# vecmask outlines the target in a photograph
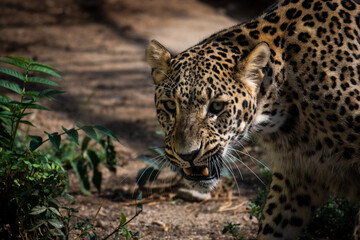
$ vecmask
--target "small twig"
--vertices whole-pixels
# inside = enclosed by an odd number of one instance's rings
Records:
[[[92,227],[80,233],[75,240],[79,239],[82,235],[88,232],[93,230],[95,227],[95,223],[98,215],[105,202],[105,199],[101,204],[97,211],[93,221],[93,223]]]

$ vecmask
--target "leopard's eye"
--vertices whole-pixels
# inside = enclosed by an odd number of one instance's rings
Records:
[[[223,102],[217,101],[219,102],[212,102],[210,105],[209,109],[209,113],[215,114],[215,115],[219,113],[224,109],[225,103]]]
[[[170,101],[165,101],[164,104],[164,106],[167,111],[171,113],[174,113],[176,110],[176,103],[174,101],[168,100]]]

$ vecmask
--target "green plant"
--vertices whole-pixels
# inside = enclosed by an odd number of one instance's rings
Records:
[[[138,159],[146,163],[148,166],[140,170],[139,171],[136,178],[137,183],[140,188],[145,186],[146,183],[155,181],[159,175],[162,169],[167,166],[165,153],[163,149],[156,147],[149,147],[148,149],[156,156],[154,157],[147,155],[143,155],[138,157]]]
[[[267,187],[263,188],[258,188],[258,191],[255,199],[250,199],[250,210],[249,215],[250,213],[250,218],[255,217],[259,220],[261,219],[262,211],[263,208],[265,204],[266,199],[269,189],[269,188]]]
[[[140,203],[138,203],[137,202],[134,216],[132,216],[128,221],[123,213],[121,213],[121,219],[119,225],[116,229],[103,239],[104,240],[108,239],[110,237],[115,234],[115,239],[117,239],[121,237],[119,236],[123,236],[128,240],[130,239],[137,240],[139,239],[139,232],[137,232],[133,233],[133,232],[128,230],[127,227],[127,225],[139,215],[143,210],[143,205]],[[142,192],[140,192],[136,200],[139,201],[142,199]]]
[[[356,215],[359,209],[359,204],[357,204],[341,198],[334,198],[336,199],[331,199],[324,204],[323,206],[316,210],[308,226],[305,230],[303,234],[300,238],[300,240],[314,240],[328,238],[328,239],[351,240],[353,239],[352,235],[354,227],[355,227]]]
[[[133,220],[143,211],[143,207],[141,203],[137,203],[136,205],[135,214],[128,220],[123,212],[121,212],[121,216],[119,225],[109,234],[105,237],[104,236],[103,240],[109,239],[112,236],[114,236],[114,239],[121,239],[120,236],[124,236],[126,240],[134,239],[132,240],[138,240],[140,235],[138,231],[134,233],[132,231],[128,230],[127,225]],[[80,230],[80,234],[78,235],[76,239],[83,239],[87,237],[91,240],[99,238],[98,237],[96,231],[96,227],[95,225],[97,216],[103,204],[102,204],[98,210],[94,219],[92,223],[87,219],[82,221],[77,222],[74,227],[75,229]],[[141,191],[136,200],[136,201],[140,201],[142,198],[142,194]]]
[[[0,87],[5,88],[15,93],[15,96],[0,94],[0,151],[1,155],[0,174],[0,239],[20,238],[25,239],[50,239],[58,237],[66,238],[63,222],[67,220],[60,214],[60,205],[56,198],[60,196],[70,197],[65,190],[67,175],[60,159],[47,156],[37,149],[46,142],[50,142],[56,150],[60,152],[62,135],[67,135],[71,141],[78,144],[79,135],[77,130],[82,130],[90,137],[98,141],[99,139],[97,130],[109,137],[117,139],[109,130],[100,126],[83,126],[79,125],[75,128],[67,129],[63,127],[63,133],[52,133],[44,132],[48,138],[44,139],[40,136],[33,136],[28,134],[22,135],[20,129],[21,125],[34,126],[26,117],[31,114],[30,110],[48,110],[38,102],[42,99],[54,100],[54,96],[64,92],[51,88],[40,91],[29,91],[28,87],[34,83],[47,85],[52,87],[59,86],[56,82],[42,77],[34,76],[35,73],[61,78],[56,69],[44,64],[18,57],[7,57],[0,61],[13,66],[16,70],[0,66],[0,72],[9,80],[0,80]],[[95,174],[99,174],[96,169],[100,161],[93,153],[87,151],[90,160]],[[100,142],[110,154],[114,154],[106,144],[110,145],[108,141]],[[114,161],[114,157],[108,158],[109,162]],[[95,185],[100,183],[97,176]],[[77,170],[82,167],[76,164]],[[83,175],[86,170],[78,175]]]
[[[234,224],[230,222],[228,222],[226,226],[223,228],[222,233],[223,234],[230,233],[232,235],[233,239],[238,240],[244,240],[244,238],[243,236],[239,234],[239,231],[240,227],[239,229],[240,224],[236,223]]]
[[[117,162],[115,149],[111,139],[109,136],[99,136],[96,133],[96,138],[91,138],[87,135],[81,139],[80,137],[76,142],[72,141],[66,141],[60,146],[58,150],[50,146],[46,147],[46,157],[61,162],[65,169],[72,168],[74,171],[79,181],[81,191],[85,194],[91,194],[90,188],[91,188],[90,182],[94,184],[98,192],[101,192],[102,176],[102,172],[98,169],[101,163],[112,172],[116,173],[116,168]],[[93,171],[91,181],[90,181],[89,172]]]
[[[26,111],[32,109],[47,110],[42,105],[38,104],[39,100],[45,98],[52,100],[53,96],[63,92],[52,89],[46,89],[39,92],[26,90],[30,83],[39,83],[57,87],[58,84],[48,79],[31,76],[34,71],[60,78],[55,69],[50,66],[22,58],[8,57],[0,61],[22,69],[25,74],[8,68],[1,67],[0,72],[10,77],[11,81],[0,80],[0,87],[8,89],[18,94],[13,99],[5,95],[0,95],[0,150],[1,154],[0,177],[0,203],[1,207],[0,228],[0,238],[14,238],[18,237],[31,239],[44,238],[50,238],[56,236],[63,236],[61,229],[63,225],[59,208],[59,204],[55,198],[65,194],[63,190],[63,183],[66,179],[66,174],[60,162],[50,160],[35,149],[42,144],[42,138],[35,136],[27,136],[20,141],[19,126],[24,125],[34,126],[24,118],[32,113]],[[57,134],[49,134],[49,140],[56,143],[58,139]]]

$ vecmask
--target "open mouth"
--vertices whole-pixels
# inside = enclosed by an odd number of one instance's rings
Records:
[[[193,181],[202,181],[206,180],[219,179],[221,175],[222,166],[221,162],[218,162],[218,164],[210,164],[207,166],[195,166],[187,168],[183,168],[181,172],[185,179]]]

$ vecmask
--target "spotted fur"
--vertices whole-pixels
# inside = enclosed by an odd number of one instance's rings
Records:
[[[258,239],[295,239],[308,222],[312,212],[330,196],[343,196],[360,201],[360,63],[360,6],[357,0],[282,0],[271,7],[260,16],[250,21],[219,32],[174,57],[158,42],[152,41],[146,51],[147,61],[153,70],[152,75],[156,85],[155,96],[158,118],[166,134],[166,154],[171,163],[184,170],[192,186],[203,189],[211,189],[218,181],[218,169],[225,164],[223,160],[235,144],[251,134],[257,137],[266,150],[267,156],[273,163],[273,177],[259,229]],[[359,222],[354,232],[354,239],[360,239]],[[211,173],[201,175],[201,169],[209,167]]]

